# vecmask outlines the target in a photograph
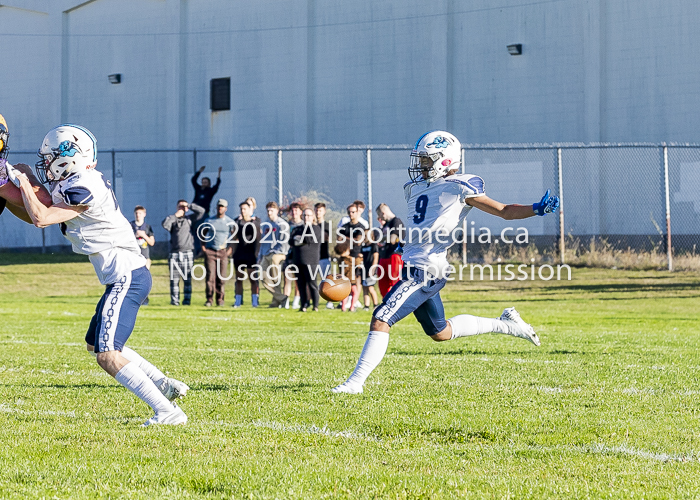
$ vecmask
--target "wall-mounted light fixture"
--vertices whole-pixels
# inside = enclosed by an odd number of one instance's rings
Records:
[[[121,82],[121,74],[117,73],[118,74],[112,74],[108,75],[109,82],[113,84],[120,84]]]
[[[512,44],[507,46],[507,51],[508,49],[509,54],[513,56],[522,54],[522,44]]]

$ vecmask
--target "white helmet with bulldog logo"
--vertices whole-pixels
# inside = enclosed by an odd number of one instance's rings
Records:
[[[96,139],[90,131],[83,127],[71,124],[64,124],[56,127],[47,133],[38,152],[40,159],[35,166],[38,177],[42,183],[62,180],[74,174],[95,167],[97,162],[97,156]]]
[[[438,130],[426,133],[418,139],[411,154],[411,162],[408,170],[411,180],[415,182],[422,180],[433,181],[445,175],[448,171],[459,168],[461,163],[461,144],[457,138],[448,132]]]

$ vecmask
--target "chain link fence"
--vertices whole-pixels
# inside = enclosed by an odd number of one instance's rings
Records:
[[[514,227],[527,229],[531,241],[539,245],[556,246],[559,258],[565,260],[566,241],[601,239],[613,247],[643,250],[660,249],[668,253],[670,269],[673,251],[695,252],[700,241],[700,147],[684,145],[574,145],[556,145],[464,146],[462,172],[483,176],[487,195],[502,202],[532,204],[548,189],[562,197],[562,211],[558,217],[536,217],[520,221],[506,221],[472,210],[466,230],[468,237],[489,232],[494,240],[505,234],[511,235]],[[364,215],[372,224],[377,225],[373,209],[380,203],[387,203],[400,218],[405,219],[407,212],[402,187],[407,178],[410,146],[357,146],[297,147],[218,150],[179,150],[103,151],[98,157],[98,168],[112,184],[123,211],[129,219],[135,205],[144,205],[148,209],[147,221],[153,226],[158,241],[165,242],[169,239],[159,223],[174,210],[177,200],[193,198],[192,176],[199,167],[207,166],[199,178],[208,177],[216,183],[218,166],[222,168],[220,189],[215,198],[226,198],[230,204],[230,213],[236,214],[238,204],[250,195],[258,201],[257,216],[265,217],[265,203],[274,200],[284,206],[301,197],[325,201],[336,214],[344,212],[346,206],[356,199],[364,200],[369,209]],[[50,248],[66,244],[57,227],[37,231],[8,216],[0,218],[0,248]],[[36,153],[12,151],[10,162],[34,164]]]

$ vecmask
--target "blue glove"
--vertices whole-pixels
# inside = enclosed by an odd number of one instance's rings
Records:
[[[560,199],[557,195],[552,196],[550,190],[548,189],[542,198],[539,203],[534,203],[532,207],[534,212],[539,216],[543,216],[549,213],[555,213],[560,203]]]

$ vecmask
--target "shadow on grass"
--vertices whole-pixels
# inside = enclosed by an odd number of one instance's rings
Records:
[[[309,383],[299,383],[295,384],[288,384],[268,385],[267,388],[278,391],[280,390],[287,391],[296,392],[300,392],[304,389],[315,387],[317,387],[313,384]]]
[[[465,348],[461,349],[454,349],[447,351],[435,351],[427,352],[418,350],[412,351],[405,350],[403,351],[391,351],[391,355],[418,356],[431,356],[435,357],[456,356],[490,356],[494,357],[511,356],[521,356],[526,353],[530,358],[536,352],[538,356],[537,359],[540,359],[540,355],[549,353],[540,351],[532,351],[534,346],[528,342],[523,344],[523,349],[511,349],[506,351],[495,347],[492,351],[477,350]],[[565,351],[554,351],[554,354],[559,354],[570,353]],[[571,354],[575,354],[572,350]],[[495,336],[496,334],[490,334]]]
[[[653,283],[649,284],[639,283],[611,283],[589,284],[569,284],[557,286],[544,286],[539,289],[547,292],[551,291],[560,293],[564,291],[571,293],[578,293],[582,292],[597,293],[634,292],[655,292],[655,293],[667,291],[697,291],[700,284],[700,279],[694,281],[679,283],[675,282],[671,283]]]
[[[449,356],[457,356],[470,355],[479,356],[488,355],[494,353],[479,350],[463,349],[454,349],[456,350],[427,352],[420,351],[392,350],[390,354],[401,356],[436,356],[440,357]]]
[[[213,392],[224,391],[228,391],[235,390],[240,387],[240,385],[216,384],[202,384],[198,385],[192,385],[190,390],[197,391],[208,391]]]
[[[102,384],[96,383],[68,384],[33,384],[25,382],[20,384],[2,383],[0,387],[14,387],[37,388],[74,389],[72,390],[91,389],[97,388],[102,389],[112,389],[116,387],[121,387],[115,382],[114,384],[106,383]]]
[[[244,389],[248,387],[265,388],[276,391],[284,390],[282,391],[300,392],[305,389],[315,387],[315,385],[310,383],[304,383],[300,382],[295,384],[278,384],[260,385],[247,383],[231,384],[206,384],[194,386],[191,389],[195,391],[203,391],[216,392],[220,391],[224,392],[229,391],[234,391],[240,389]]]
[[[580,294],[621,294],[617,296],[596,297],[596,300],[607,301],[614,301],[629,300],[637,297],[629,297],[625,295],[638,293],[655,294],[691,292],[682,294],[684,298],[700,297],[700,280],[679,283],[675,282],[659,283],[610,283],[588,284],[554,284],[542,286],[509,288],[500,292],[528,294],[528,297],[520,300],[532,303],[543,302],[551,302],[555,296],[568,299],[568,296],[580,296],[580,299],[585,301],[591,298]],[[446,304],[459,304],[476,302],[485,304],[496,303],[503,304],[505,299],[493,290],[464,290],[472,294],[472,300],[454,300],[454,294],[459,292],[451,291],[442,301]],[[474,295],[476,291],[484,293],[481,295]],[[484,295],[489,292],[489,299]]]
[[[490,443],[503,441],[503,437],[499,436],[488,430],[468,430],[451,427],[445,428],[432,428],[426,429],[410,427],[404,428],[388,428],[376,427],[369,433],[378,437],[388,439],[415,438],[442,444],[483,443]]]

